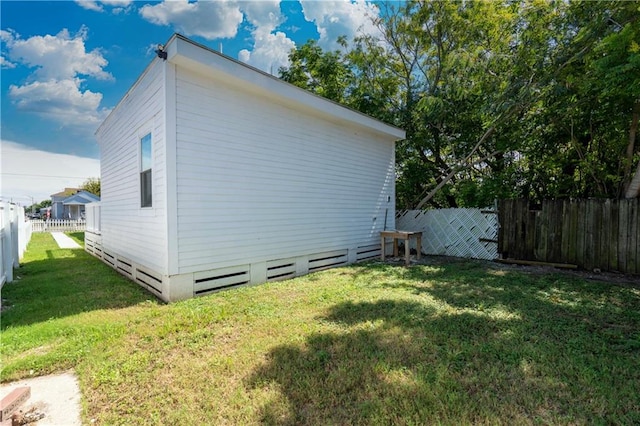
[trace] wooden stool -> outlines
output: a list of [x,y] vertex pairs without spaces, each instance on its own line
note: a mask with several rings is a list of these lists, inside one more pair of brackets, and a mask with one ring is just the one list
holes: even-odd
[[420,259],[421,255],[421,248],[422,232],[402,231],[395,230],[395,231],[380,231],[381,241],[381,260],[385,260],[385,238],[393,238],[394,257],[398,257],[398,240],[405,240],[405,265],[409,267],[410,261],[410,252],[409,243],[412,236],[416,236],[417,250],[417,259]]

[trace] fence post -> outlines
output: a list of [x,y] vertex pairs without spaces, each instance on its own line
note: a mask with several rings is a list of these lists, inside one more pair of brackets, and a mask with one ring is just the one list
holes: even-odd
[[12,245],[11,249],[12,257],[12,264],[14,268],[19,268],[19,226],[18,222],[20,217],[19,212],[20,207],[12,204],[11,215],[11,228],[10,226],[11,234],[11,241]]
[[13,282],[13,272],[12,247],[13,245],[11,239],[11,205],[8,203],[0,203],[0,212],[2,215],[2,226],[0,230],[2,234],[2,246],[0,251],[0,255],[2,263],[2,267],[4,274],[5,282]]

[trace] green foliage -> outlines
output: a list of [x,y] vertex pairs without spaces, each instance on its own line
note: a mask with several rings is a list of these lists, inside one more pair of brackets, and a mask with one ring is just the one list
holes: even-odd
[[[291,67],[280,69],[280,78],[288,82],[308,90],[316,94],[335,101],[344,103],[346,90],[353,78],[350,67],[344,62],[344,57],[340,51],[328,52],[323,52],[314,39],[309,41],[298,49],[294,49],[289,56]],[[345,43],[343,38],[341,43]]]
[[100,197],[101,191],[101,182],[99,178],[88,178],[80,187],[80,189],[84,190]]
[[629,125],[634,102],[640,98],[640,70],[637,56],[633,51],[634,40],[638,40],[638,24],[637,3],[600,2],[577,2],[569,4],[562,17],[563,27],[570,35],[563,40],[563,61],[570,52],[575,54],[565,62],[564,66],[553,74],[554,80],[547,83],[539,108],[526,116],[527,122],[520,150],[526,160],[520,166],[528,184],[523,195],[535,198],[564,197],[603,197],[616,198],[621,196],[625,181],[625,163],[630,167],[631,159],[626,158],[629,145]]
[[417,1],[380,3],[381,15],[375,22],[383,37],[359,36],[349,45],[343,40],[344,51],[324,52],[312,41],[291,53],[291,66],[280,73],[286,80],[405,129],[408,137],[397,144],[397,207],[412,208],[420,202],[433,206],[483,206],[500,197],[529,197],[535,199],[562,197],[618,197],[639,154],[629,137],[633,104],[640,99],[640,16],[637,2],[549,2],[533,0],[525,2],[483,2]]
[[38,213],[39,209],[43,208],[50,207],[52,203],[51,199],[47,199],[42,201],[38,203],[36,203],[30,206],[25,208],[26,213]]

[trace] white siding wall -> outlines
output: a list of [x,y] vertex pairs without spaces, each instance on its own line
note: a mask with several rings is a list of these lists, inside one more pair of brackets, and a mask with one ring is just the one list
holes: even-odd
[[358,128],[332,123],[320,118],[229,87],[225,84],[178,67],[177,79],[177,193],[179,274],[257,262],[379,243],[379,232],[386,222],[387,229],[394,229],[395,203],[393,142]]
[[[162,61],[157,60],[148,68],[146,72],[102,125],[96,135],[101,149],[101,219],[102,243],[105,253],[110,251],[161,273],[166,273],[167,269],[166,238],[166,168],[164,124],[164,77]],[[152,174],[153,182],[153,208],[140,209],[139,138],[148,132],[152,132],[153,160]]]

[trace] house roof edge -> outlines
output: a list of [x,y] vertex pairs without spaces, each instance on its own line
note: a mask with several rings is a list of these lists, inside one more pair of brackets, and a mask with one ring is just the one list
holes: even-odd
[[[386,134],[396,140],[402,140],[407,136],[404,130],[326,98],[320,96],[282,80],[268,73],[208,47],[178,33],[173,33],[164,45],[164,50],[167,54],[166,61],[178,63],[183,65],[189,61],[199,62],[202,66],[212,68],[227,74],[232,78],[242,79],[248,83],[265,90],[275,92],[288,101],[305,105],[311,108],[345,121],[359,124],[375,132]],[[151,69],[161,58],[155,56],[98,127],[94,134],[97,135],[113,114],[141,82]],[[198,58],[188,52],[188,46],[199,48],[204,55],[209,55],[209,61],[204,62],[202,57]]]
[[[169,40],[165,46],[168,56],[168,61],[184,65],[194,60],[204,66],[226,74],[231,78],[239,79],[264,90],[274,92],[280,96],[294,103],[304,104],[309,107],[344,120],[360,124],[374,131],[384,133],[398,140],[404,139],[406,135],[404,130],[326,98],[320,96],[282,80],[270,74],[192,40],[176,32]],[[196,51],[190,50],[189,46],[201,49],[204,56],[198,56]]]

